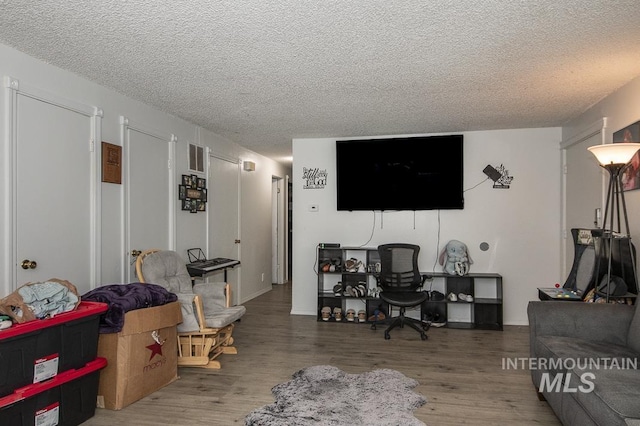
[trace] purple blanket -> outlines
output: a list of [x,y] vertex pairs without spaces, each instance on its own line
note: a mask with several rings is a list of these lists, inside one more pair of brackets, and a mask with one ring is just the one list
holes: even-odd
[[139,283],[132,283],[128,284],[114,284],[102,286],[88,292],[81,296],[81,300],[108,303],[108,310],[100,316],[100,333],[116,333],[122,330],[124,323],[124,317],[126,312],[137,309],[163,305],[177,300],[177,296],[159,285]]

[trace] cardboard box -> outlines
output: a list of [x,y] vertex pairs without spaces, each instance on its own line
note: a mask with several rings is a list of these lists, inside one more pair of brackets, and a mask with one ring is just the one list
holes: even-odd
[[177,338],[176,325],[182,321],[180,302],[173,302],[165,305],[134,310],[126,313],[123,329],[118,333],[100,334],[98,345],[98,356],[106,358],[108,363],[107,367],[101,371],[98,392],[97,407],[119,410],[169,384],[177,379]]

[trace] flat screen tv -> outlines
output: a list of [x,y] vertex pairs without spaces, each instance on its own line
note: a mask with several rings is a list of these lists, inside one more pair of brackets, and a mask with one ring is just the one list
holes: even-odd
[[463,190],[463,135],[436,136],[336,141],[337,179],[337,209],[341,211],[383,210],[411,210],[464,209]]

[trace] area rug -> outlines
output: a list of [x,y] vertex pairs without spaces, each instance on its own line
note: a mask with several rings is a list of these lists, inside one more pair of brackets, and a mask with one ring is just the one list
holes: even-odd
[[348,374],[333,366],[321,365],[305,368],[293,374],[293,380],[272,387],[275,402],[252,411],[245,418],[245,425],[264,426],[350,425],[378,425],[382,426],[401,425],[426,425],[413,416],[413,411],[426,403],[426,398],[412,391],[419,383],[415,380],[407,377],[397,371],[389,369],[379,369],[359,374]]

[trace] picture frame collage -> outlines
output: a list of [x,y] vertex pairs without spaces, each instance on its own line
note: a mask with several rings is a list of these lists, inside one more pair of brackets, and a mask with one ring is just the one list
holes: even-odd
[[197,175],[182,175],[182,182],[178,187],[179,198],[181,205],[183,211],[189,211],[192,213],[196,213],[202,211],[206,211],[207,196],[206,179],[198,177]]

